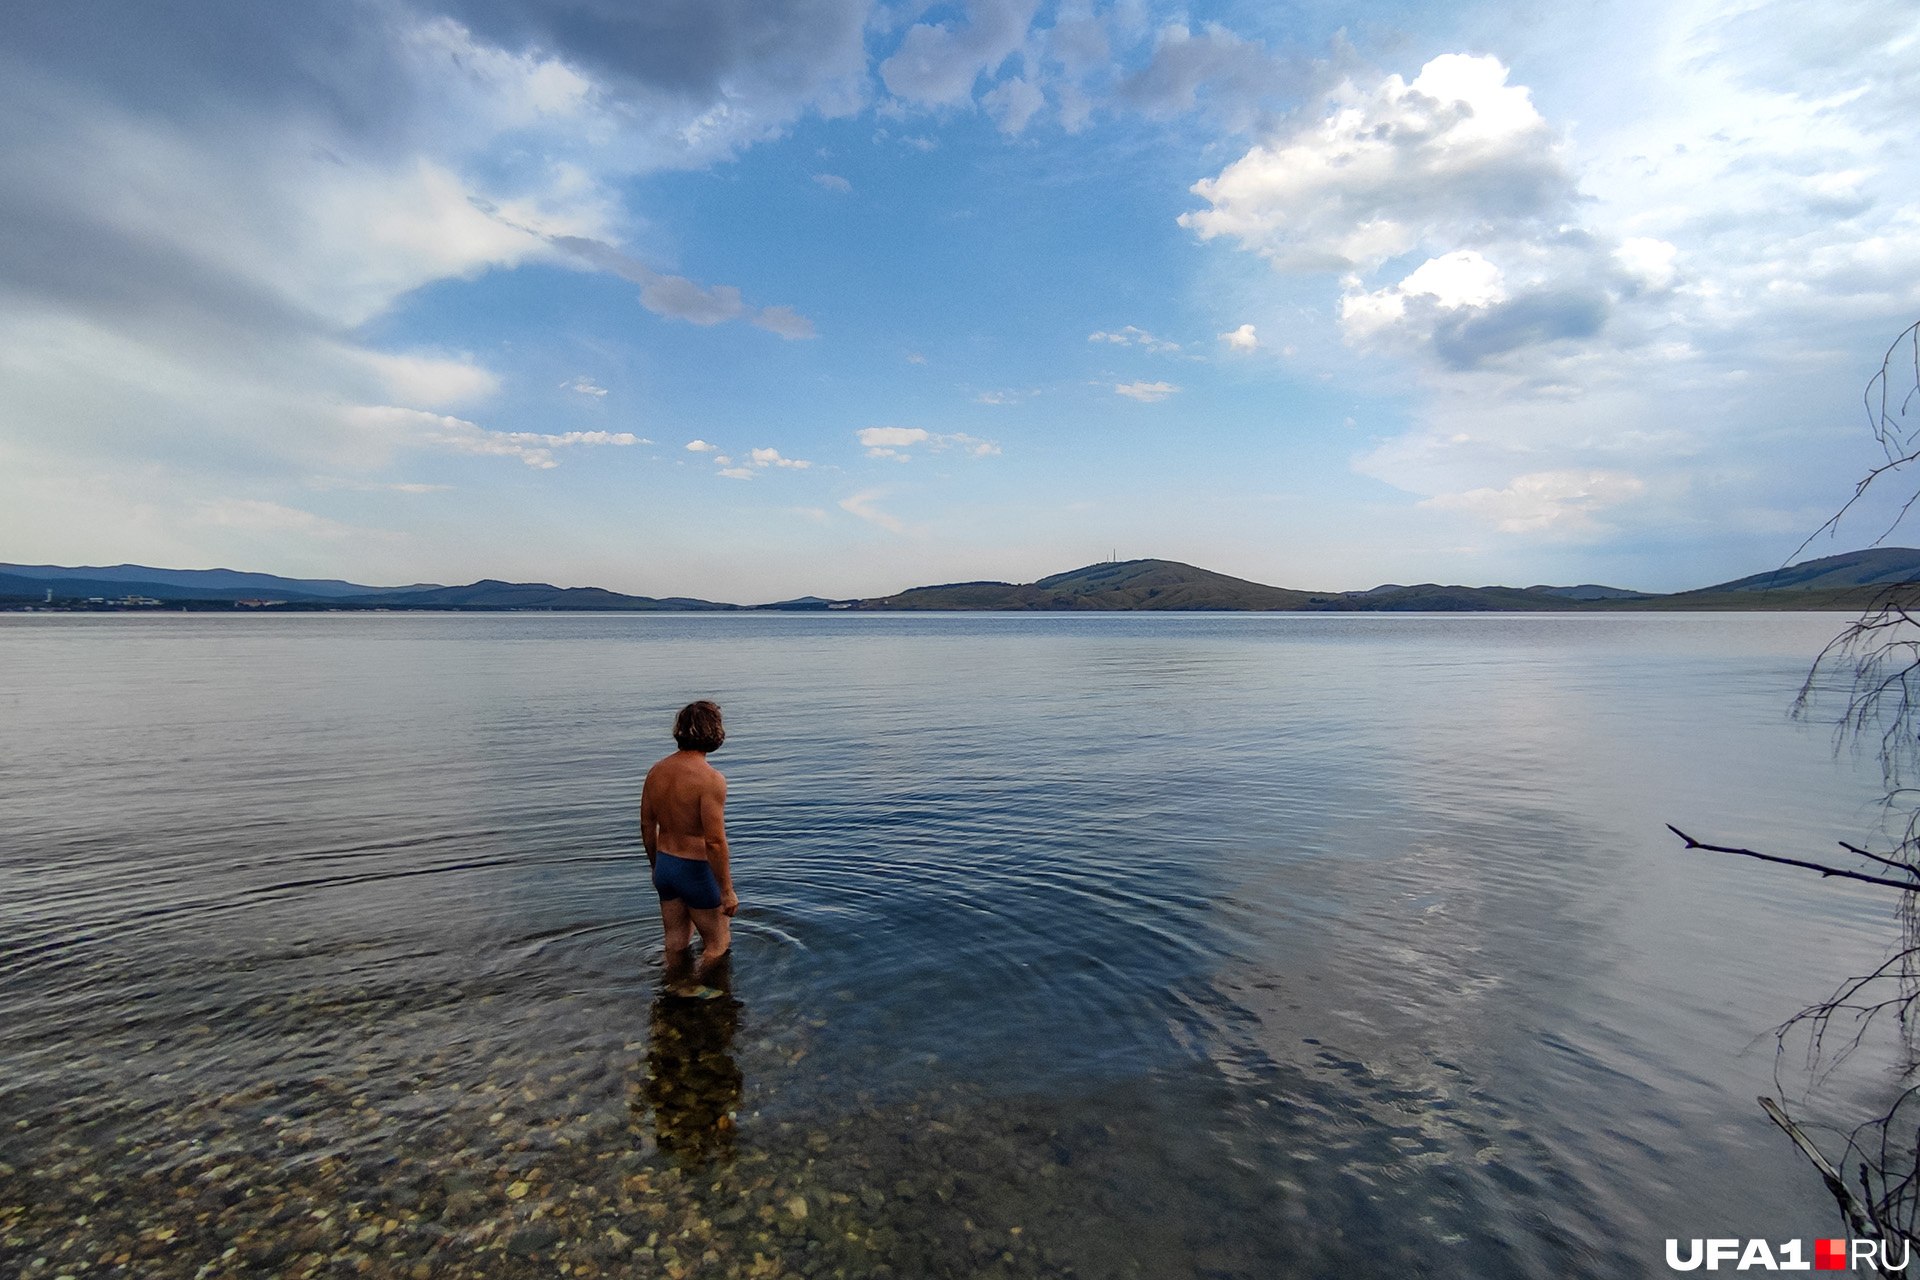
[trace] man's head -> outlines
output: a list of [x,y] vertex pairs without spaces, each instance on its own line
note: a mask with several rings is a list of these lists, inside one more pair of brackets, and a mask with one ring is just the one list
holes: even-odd
[[712,701],[700,700],[689,704],[677,714],[672,733],[679,749],[706,752],[716,751],[725,740],[720,707]]

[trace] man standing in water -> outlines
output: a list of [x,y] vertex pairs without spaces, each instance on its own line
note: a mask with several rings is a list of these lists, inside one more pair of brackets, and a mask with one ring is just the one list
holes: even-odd
[[727,954],[730,944],[730,919],[739,909],[730,874],[730,853],[724,829],[725,778],[707,762],[707,754],[721,747],[725,737],[719,706],[703,699],[686,705],[677,715],[672,732],[679,749],[656,763],[646,776],[641,799],[640,826],[661,908],[669,966],[686,957],[694,928],[702,939],[701,970],[708,971]]

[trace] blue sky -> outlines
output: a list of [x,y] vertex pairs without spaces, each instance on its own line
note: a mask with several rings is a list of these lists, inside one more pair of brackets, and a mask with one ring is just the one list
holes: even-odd
[[[371,0],[275,11],[237,0],[179,8],[14,6],[0,24],[0,560],[234,567],[385,583],[503,577],[735,600],[883,593],[926,581],[1034,577],[1107,557],[1167,556],[1285,586],[1355,589],[1385,581],[1570,582],[1681,589],[1777,564],[1839,503],[1874,457],[1858,394],[1892,336],[1920,315],[1919,17],[1909,4],[1714,3],[1468,6],[702,0],[622,7],[585,0]],[[1813,553],[1864,545],[1884,529],[1868,511]]]

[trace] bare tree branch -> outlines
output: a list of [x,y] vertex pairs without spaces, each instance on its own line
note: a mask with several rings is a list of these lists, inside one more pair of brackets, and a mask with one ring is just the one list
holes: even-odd
[[1902,882],[1865,874],[1814,862],[1764,853],[1745,848],[1716,845],[1699,841],[1671,824],[1665,825],[1682,839],[1686,847],[1747,857],[1778,864],[1793,866],[1818,872],[1822,877],[1839,877],[1891,888],[1907,893],[1920,892],[1920,882]]

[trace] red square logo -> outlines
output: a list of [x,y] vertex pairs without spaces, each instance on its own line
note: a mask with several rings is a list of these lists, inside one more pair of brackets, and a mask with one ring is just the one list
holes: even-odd
[[1847,1239],[1819,1239],[1815,1241],[1814,1258],[1814,1268],[1820,1270],[1849,1270],[1848,1243]]

